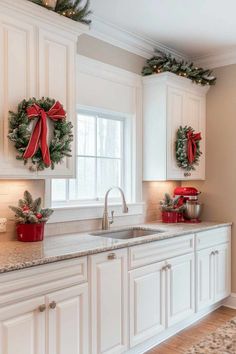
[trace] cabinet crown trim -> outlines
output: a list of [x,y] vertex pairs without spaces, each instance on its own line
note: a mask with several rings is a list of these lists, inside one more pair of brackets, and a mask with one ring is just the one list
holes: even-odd
[[193,91],[194,92],[198,92],[198,94],[206,95],[206,94],[210,88],[210,86],[202,86],[192,82],[190,79],[179,76],[170,72],[163,72],[165,73],[155,74],[143,77],[143,82],[144,86],[145,86],[153,84],[160,83],[178,86],[182,89],[184,88],[187,90]]
[[50,11],[46,9],[27,0],[19,0],[15,1],[9,0],[2,0],[1,3],[2,8],[6,8],[11,10],[15,13],[19,12],[18,13],[30,16],[34,20],[45,22],[51,25],[53,24],[59,29],[69,32],[73,35],[77,37],[84,33],[89,31],[89,26],[69,19],[56,13],[57,12]]

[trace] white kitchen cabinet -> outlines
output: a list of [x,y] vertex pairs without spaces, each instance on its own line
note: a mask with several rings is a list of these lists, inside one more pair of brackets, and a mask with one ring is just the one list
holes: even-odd
[[0,354],[45,354],[46,330],[45,300],[43,296],[40,296],[24,302],[20,302],[10,306],[6,307],[0,309]]
[[77,286],[57,291],[46,296],[46,300],[48,311],[48,353],[53,354],[67,354],[68,352],[71,354],[89,354],[88,343],[88,288],[87,284],[83,284]]
[[225,298],[230,295],[230,290],[231,266],[230,259],[231,261],[230,252],[231,252],[229,243],[224,243],[226,244],[218,245],[215,249],[215,301],[219,301]]
[[[46,30],[39,28],[39,97],[46,97],[55,98],[60,101],[67,112],[67,119],[71,121],[76,128],[76,100],[75,95],[76,89],[75,85],[76,73],[76,54],[77,50],[76,46],[76,42],[73,37],[71,38],[65,35],[63,31],[53,31],[51,27]],[[54,178],[55,174],[64,177],[72,177],[75,173],[75,152],[73,156],[65,158],[62,163],[57,165],[55,170],[48,169],[38,172],[38,177],[46,177],[50,176]],[[73,152],[75,151],[74,141],[71,146]]]
[[[78,36],[87,30],[87,26],[77,23],[44,8],[25,0],[14,2],[10,0],[2,0],[0,18],[0,77],[3,78],[0,83],[0,178],[45,178],[49,177],[60,178],[73,177],[75,172],[75,143],[72,144],[72,157],[65,158],[62,164],[56,165],[53,171],[49,168],[41,172],[31,172],[22,162],[16,160],[17,151],[7,137],[8,131],[8,110],[15,111],[19,102],[26,98],[34,97],[39,98],[48,97],[61,101],[67,112],[67,119],[74,124],[74,134],[76,130],[76,104],[75,91],[77,43]],[[52,126],[52,122],[48,122],[48,126]]]
[[230,295],[230,243],[223,243],[197,252],[197,309],[199,310],[223,299]]
[[[145,181],[160,180],[196,180],[205,178],[205,125],[206,115],[205,108],[206,94],[209,88],[200,86],[193,84],[190,80],[171,73],[163,73],[161,74],[143,77],[143,137],[144,141],[143,146],[143,178]],[[175,154],[175,148],[176,134],[179,127],[185,125],[190,126],[197,132],[201,132],[202,138],[200,142],[202,154],[200,158],[200,162],[195,171],[187,172],[177,166]]]
[[127,349],[128,335],[128,279],[127,256],[127,248],[109,253],[101,253],[96,255],[90,256],[89,260],[90,272],[91,300],[91,314],[92,336],[92,346],[91,353],[96,354],[114,354],[123,353]]
[[161,332],[165,329],[165,307],[166,303],[165,298],[166,274],[163,269],[165,264],[164,262],[159,262],[154,264],[131,271],[129,275],[130,287],[130,346],[132,347],[143,342],[148,339]]
[[16,111],[18,103],[24,99],[27,99],[36,95],[36,54],[35,29],[33,25],[26,22],[18,20],[10,13],[7,15],[1,12],[0,15],[0,99],[0,178],[33,178],[37,175],[24,166],[22,161],[16,161],[16,151],[11,141],[7,138],[8,132],[8,122],[9,110]]
[[194,257],[194,253],[181,256],[168,260],[168,267],[166,271],[167,275],[167,292],[166,296],[167,308],[167,326],[169,327],[180,322],[194,313],[195,309],[195,296],[194,292],[195,288],[195,276]]
[[24,302],[19,302],[10,306],[0,309],[0,354],[69,354],[89,354],[88,344],[88,284],[82,284],[74,286],[43,296],[34,298]]
[[139,268],[130,272],[130,343],[131,347],[141,343],[165,330],[166,328],[179,323],[193,314],[195,310],[195,303],[194,288],[195,280],[194,257],[194,253],[184,255],[172,258],[165,261],[156,263],[151,265]]
[[207,248],[197,253],[197,271],[198,275],[197,280],[197,305],[198,309],[206,307],[210,305],[214,302],[214,248]]

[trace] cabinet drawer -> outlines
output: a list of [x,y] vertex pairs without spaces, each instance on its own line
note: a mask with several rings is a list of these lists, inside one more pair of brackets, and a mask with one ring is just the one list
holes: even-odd
[[218,244],[225,243],[230,241],[231,233],[231,228],[232,227],[228,226],[226,227],[216,228],[216,229],[200,232],[196,234],[196,246],[197,250],[203,249],[206,248],[211,247]]
[[188,253],[193,252],[194,248],[194,235],[184,235],[186,236],[174,237],[169,239],[153,242],[132,247],[129,248],[129,269],[133,269],[136,268],[153,263],[169,258]]
[[80,283],[87,281],[87,256],[70,260],[65,260],[57,262],[14,271],[8,273],[0,274],[0,306],[4,303],[8,303],[17,300],[19,301],[28,297],[42,295],[61,288],[79,284]]

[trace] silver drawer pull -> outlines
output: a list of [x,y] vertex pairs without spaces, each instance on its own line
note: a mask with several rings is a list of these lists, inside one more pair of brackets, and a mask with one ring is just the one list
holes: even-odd
[[112,260],[116,259],[116,254],[115,253],[112,253],[108,254],[108,258],[107,256],[108,260]]
[[212,251],[210,255],[213,255],[211,256],[215,255],[215,251]]
[[215,254],[219,254],[219,251],[217,250],[216,249]]

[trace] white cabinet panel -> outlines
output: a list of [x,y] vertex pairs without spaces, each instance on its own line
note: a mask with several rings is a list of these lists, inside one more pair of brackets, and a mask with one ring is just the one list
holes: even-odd
[[164,330],[165,326],[165,271],[163,271],[164,262],[160,262],[155,264],[138,269],[130,272],[129,278],[130,282],[130,346],[132,347],[148,339]]
[[45,333],[46,329],[45,318],[45,312],[39,312],[39,306],[43,305],[45,300],[44,297],[39,297],[32,300],[21,302],[5,308],[0,309],[0,354],[45,354]]
[[127,249],[123,250],[119,250],[111,253],[103,253],[96,255],[90,257],[91,296],[91,309],[92,331],[92,354],[111,353],[109,354],[121,353],[125,351],[127,347],[128,315],[128,298],[127,275],[128,271],[127,266]]
[[[72,144],[72,157],[65,158],[62,164],[57,165],[53,171],[49,168],[39,173],[29,171],[28,166],[24,166],[22,161],[16,160],[17,151],[7,137],[8,131],[8,110],[16,111],[18,103],[24,99],[32,97],[40,98],[45,95],[62,102],[72,123],[76,125],[76,108],[75,91],[77,44],[78,37],[87,30],[87,26],[69,21],[65,21],[59,16],[28,2],[3,0],[1,4],[2,8],[0,16],[0,138],[0,178],[44,178],[49,177],[60,178],[73,177],[75,170],[75,144]],[[52,127],[53,123],[49,121],[48,125]]]
[[194,301],[195,303],[194,288],[195,279],[194,254],[192,253],[187,255],[178,257],[172,259],[167,263],[171,266],[167,271],[167,322],[168,326],[170,326],[177,323],[193,314],[195,310]]
[[230,254],[230,246],[229,242],[224,244],[216,246],[215,255],[215,301],[219,301],[225,298],[230,295],[230,282],[231,274],[230,270],[231,266],[230,259],[231,259]]
[[230,253],[230,243],[225,243],[209,248],[197,252],[197,308],[198,310],[223,299],[230,295],[230,277],[231,279],[230,264],[231,260]]
[[[63,33],[56,33],[52,31],[39,29],[39,97],[49,97],[60,101],[67,112],[67,120],[71,121],[75,129],[76,121],[75,83],[76,73],[75,57],[76,46],[73,40],[63,37]],[[73,157],[64,159],[62,163],[55,166],[55,170],[51,170],[50,168],[38,173],[39,177],[55,176],[59,177],[73,177],[75,165],[75,144],[72,142],[72,147]],[[53,123],[48,120],[48,125],[52,127]]]
[[214,266],[215,262],[214,257],[214,248],[209,248],[197,253],[197,310],[201,310],[200,309],[210,305],[214,302],[214,289],[215,285],[214,278]]
[[48,327],[48,338],[49,354],[89,354],[88,345],[88,284],[77,285],[51,294],[46,297],[49,313],[48,318],[49,322]]
[[23,165],[22,161],[16,161],[17,152],[12,142],[7,138],[8,133],[8,129],[9,110],[16,111],[18,103],[23,100],[36,95],[36,79],[35,74],[36,70],[35,51],[35,43],[34,41],[35,31],[34,27],[25,23],[0,13],[0,75],[1,79],[0,84],[0,177],[7,177],[11,178],[20,177],[34,178],[35,174],[31,172]]
[[[148,181],[157,180],[188,180],[205,179],[205,130],[206,108],[205,109],[206,94],[209,88],[196,85],[186,78],[180,77],[172,73],[160,73],[162,74],[148,76],[143,78],[144,89],[143,96],[143,131],[144,149],[143,154],[144,158],[143,169],[143,179]],[[200,145],[202,153],[200,160],[199,166],[195,166],[196,170],[188,172],[177,166],[176,159],[175,144],[179,126],[190,126],[197,132],[201,132],[202,138]]]

